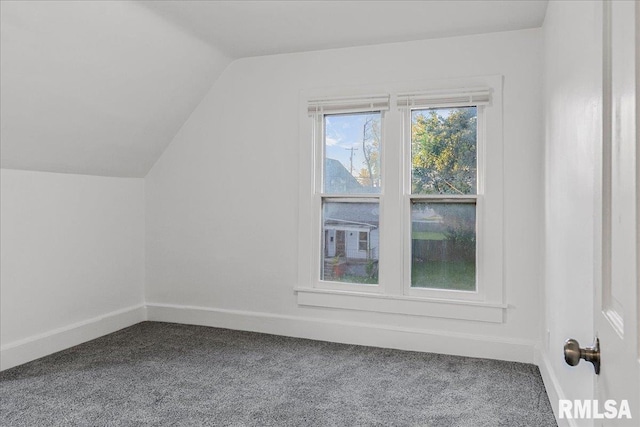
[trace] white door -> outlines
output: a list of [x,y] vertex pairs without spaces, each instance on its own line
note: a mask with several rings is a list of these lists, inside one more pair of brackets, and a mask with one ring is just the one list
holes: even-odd
[[605,401],[614,400],[619,411],[627,400],[633,419],[598,419],[593,422],[597,426],[640,426],[640,352],[638,299],[640,295],[638,281],[639,232],[638,221],[638,171],[637,144],[638,140],[637,93],[638,75],[636,69],[638,57],[636,42],[639,11],[637,2],[624,0],[605,3],[604,10],[603,135],[602,216],[601,249],[601,270],[596,278],[595,313],[595,334],[599,338],[601,367],[600,374],[594,377],[596,394],[600,407],[606,409]]

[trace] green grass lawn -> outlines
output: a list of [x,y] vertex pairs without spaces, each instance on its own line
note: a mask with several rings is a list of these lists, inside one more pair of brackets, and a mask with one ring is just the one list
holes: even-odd
[[360,284],[378,284],[378,277],[373,277],[353,275],[346,274],[340,278],[334,280],[341,282]]
[[475,290],[475,261],[428,261],[420,262],[412,261],[412,287],[424,288],[447,289],[469,291]]
[[[414,261],[412,264],[412,287],[421,288],[446,289],[469,291],[475,290],[475,261],[430,261],[418,262]],[[351,274],[346,274],[341,277],[330,280],[341,282],[359,284],[378,284],[378,278],[361,275]]]
[[420,231],[413,231],[412,234],[412,240],[430,240],[441,241],[446,239],[446,235],[445,234],[440,232]]

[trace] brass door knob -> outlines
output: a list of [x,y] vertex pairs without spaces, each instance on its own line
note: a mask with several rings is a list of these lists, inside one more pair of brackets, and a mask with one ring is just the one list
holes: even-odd
[[581,348],[576,340],[572,339],[566,340],[564,346],[564,355],[566,363],[571,366],[576,366],[579,362],[581,358],[593,364],[596,375],[600,373],[600,351],[599,340],[597,337],[592,347]]

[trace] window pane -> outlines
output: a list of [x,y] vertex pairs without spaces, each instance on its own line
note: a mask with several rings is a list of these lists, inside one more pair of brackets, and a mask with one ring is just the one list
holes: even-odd
[[462,107],[454,108],[412,110],[411,146],[412,176],[412,194],[475,194],[477,177],[477,107]]
[[368,113],[324,115],[324,148],[325,152],[324,169],[324,192],[330,194],[345,194],[380,193],[381,183],[380,169],[381,119],[381,112]]
[[412,287],[446,289],[470,291],[475,290],[476,276],[476,205],[472,203],[449,203],[415,202],[412,205],[412,250],[411,267]]
[[355,203],[341,202],[325,202],[323,204],[323,239],[322,280],[356,283],[378,284],[379,213],[379,202],[359,202]]

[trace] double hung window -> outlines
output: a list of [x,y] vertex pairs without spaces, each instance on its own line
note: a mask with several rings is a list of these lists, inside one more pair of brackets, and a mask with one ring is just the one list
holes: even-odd
[[[344,98],[307,98],[306,124],[311,122],[310,137],[312,149],[302,149],[301,159],[313,158],[311,170],[301,186],[301,197],[312,202],[301,206],[301,282],[297,288],[300,304],[430,315],[500,321],[502,313],[449,314],[444,310],[421,310],[413,303],[420,301],[436,304],[457,304],[504,309],[502,294],[502,142],[501,77],[482,80],[483,86],[454,86],[451,82],[446,89],[407,92],[387,86],[385,95]],[[361,302],[356,298],[365,295],[391,301]],[[341,295],[348,300],[332,299],[331,295]],[[303,227],[306,220],[312,225],[308,230]],[[315,301],[313,293],[324,295]]]
[[381,168],[383,142],[382,135],[382,121],[389,104],[389,95],[355,100],[343,99],[326,102],[316,101],[309,104],[309,113],[314,117],[317,142],[316,153],[321,161],[316,170],[318,186],[316,193],[316,209],[321,211],[319,271],[320,280],[334,287],[347,289],[352,285],[376,286],[379,282],[378,276],[380,251],[380,206],[383,183]]
[[[477,244],[478,230],[478,204],[482,194],[483,181],[479,173],[484,170],[481,147],[486,143],[483,139],[484,108],[490,100],[490,92],[486,88],[448,93],[444,92],[399,95],[397,103],[403,114],[404,144],[408,157],[405,161],[405,201],[409,207],[408,231],[410,245],[406,249],[405,263],[409,294],[419,295],[421,289],[436,289],[444,291],[476,292],[478,279]],[[457,293],[458,298],[465,294]]]

